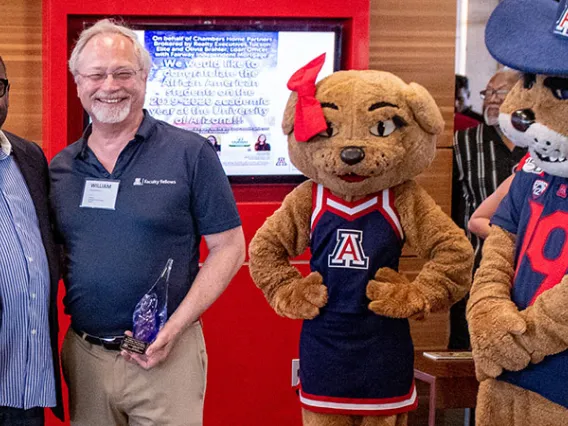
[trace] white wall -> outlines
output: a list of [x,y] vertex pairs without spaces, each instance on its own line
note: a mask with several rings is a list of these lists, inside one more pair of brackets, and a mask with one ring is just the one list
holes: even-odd
[[[458,4],[457,41],[456,39],[456,73],[464,74],[469,78],[472,108],[477,112],[481,112],[482,101],[479,96],[479,91],[484,89],[487,82],[498,69],[498,64],[490,55],[485,46],[484,35],[486,23],[491,13],[500,0],[457,0]],[[464,43],[463,37],[465,37],[465,57],[463,51]],[[465,26],[463,20],[466,19]],[[462,49],[460,52],[460,45]]]

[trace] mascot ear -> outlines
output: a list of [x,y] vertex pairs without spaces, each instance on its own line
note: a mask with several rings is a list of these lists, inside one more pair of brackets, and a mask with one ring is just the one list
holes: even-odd
[[444,126],[444,121],[440,111],[433,98],[425,88],[416,83],[410,83],[407,92],[407,102],[411,109],[420,127],[430,134],[435,135],[442,133]]
[[296,105],[298,97],[296,92],[292,92],[288,100],[287,104],[285,108],[283,120],[282,124],[282,128],[285,135],[289,135],[294,130],[294,125]]

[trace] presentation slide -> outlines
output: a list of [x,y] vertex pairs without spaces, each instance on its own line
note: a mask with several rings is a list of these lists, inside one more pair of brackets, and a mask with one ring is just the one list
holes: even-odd
[[286,86],[288,79],[296,70],[322,53],[326,53],[326,62],[319,76],[320,80],[334,71],[336,34],[332,32],[280,31],[274,32],[212,31],[162,31],[147,30],[136,32],[151,54],[153,66],[148,79],[145,107],[154,117],[179,127],[196,132],[207,138],[217,151],[226,173],[230,176],[278,176],[300,174],[289,161],[286,136],[282,132],[281,125],[284,109],[290,93]]

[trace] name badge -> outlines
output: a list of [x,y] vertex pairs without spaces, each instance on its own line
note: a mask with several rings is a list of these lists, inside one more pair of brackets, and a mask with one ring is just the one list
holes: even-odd
[[120,181],[106,180],[94,180],[86,179],[85,187],[80,207],[83,208],[90,208],[115,210],[115,207]]

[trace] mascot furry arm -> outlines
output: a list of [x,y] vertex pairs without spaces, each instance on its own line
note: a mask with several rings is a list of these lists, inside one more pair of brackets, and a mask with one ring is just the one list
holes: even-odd
[[479,379],[499,376],[503,370],[517,371],[523,369],[531,362],[538,363],[546,356],[555,354],[568,349],[568,311],[565,307],[568,303],[568,277],[564,277],[561,283],[543,293],[536,299],[534,304],[521,311],[517,309],[510,296],[510,287],[514,274],[514,259],[516,236],[494,225],[484,246],[481,265],[475,277],[468,306],[467,318],[470,328],[473,349],[476,361],[476,372]]
[[371,301],[370,307],[375,313],[393,317],[405,318],[417,315],[419,317],[442,309],[459,300],[467,293],[469,286],[473,259],[471,246],[463,233],[440,208],[421,186],[413,181],[409,181],[394,188],[396,205],[407,242],[421,258],[428,259],[421,271],[413,282],[409,282],[400,274],[387,268],[380,268],[374,280],[368,286],[367,295]]
[[[408,282],[404,276],[388,268],[381,268],[368,286],[367,295],[371,300],[370,309],[379,314],[403,318],[423,315],[439,310],[460,299],[468,290],[472,265],[472,249],[463,233],[441,210],[423,188],[414,182],[410,181],[395,187],[396,205],[407,241],[421,257],[428,259],[422,270],[413,282]],[[307,181],[286,197],[282,205],[259,230],[250,245],[250,270],[253,278],[275,311],[281,316],[306,319],[315,317],[326,302],[326,289],[319,274],[314,272],[303,278],[297,269],[290,264],[289,259],[302,253],[308,247],[312,198],[312,181]]]
[[521,317],[526,321],[526,331],[520,338],[523,345],[527,348],[531,355],[531,362],[536,363],[541,362],[545,356],[556,354],[568,349],[568,309],[565,308],[568,304],[568,276],[564,276],[561,282],[557,285],[541,294],[536,300],[534,304],[521,312]]
[[304,252],[310,243],[310,223],[312,200],[312,182],[308,181],[303,183],[287,196],[278,210],[260,228],[249,246],[250,258],[250,271],[254,281],[263,292],[270,305],[279,315],[295,319],[307,319],[315,317],[328,298],[326,288],[322,283],[321,275],[313,272],[304,279],[296,268],[290,264],[289,258],[297,256]]
[[503,368],[513,371],[523,369],[529,363],[530,358],[527,352],[514,337],[525,332],[526,325],[517,308],[511,299],[510,288],[514,273],[515,235],[508,232],[498,227],[494,226],[484,244],[482,262],[475,276],[474,283],[471,290],[467,308],[467,318],[470,330],[472,349],[475,359],[476,373],[479,381],[489,377],[496,377],[502,373]]

